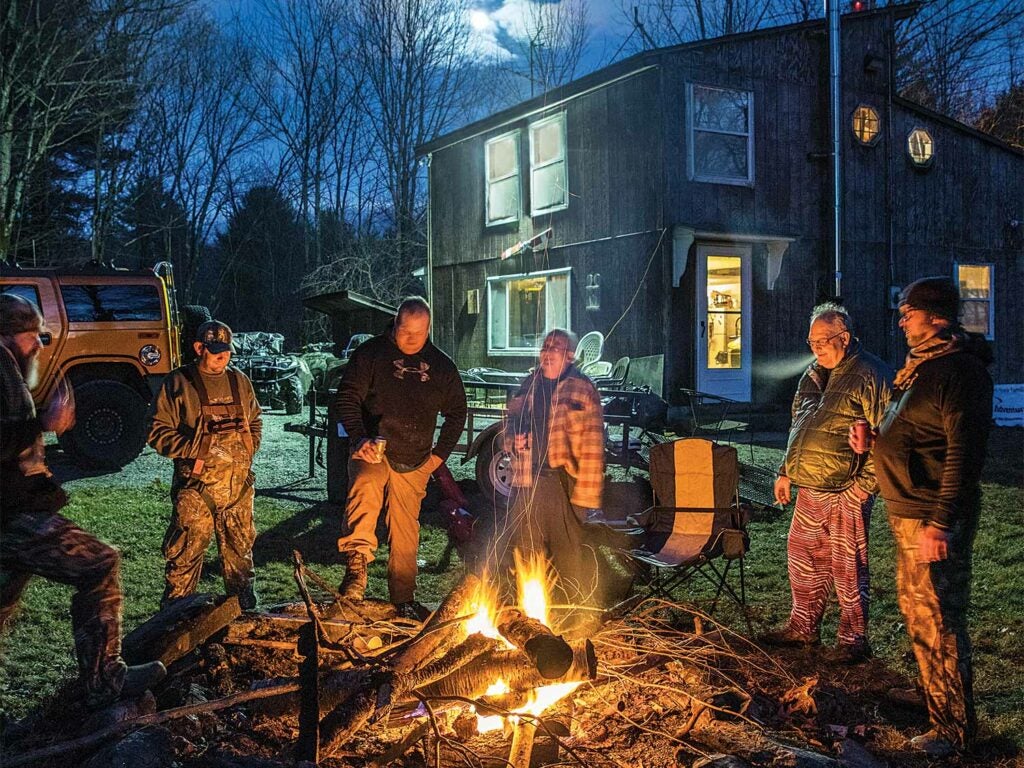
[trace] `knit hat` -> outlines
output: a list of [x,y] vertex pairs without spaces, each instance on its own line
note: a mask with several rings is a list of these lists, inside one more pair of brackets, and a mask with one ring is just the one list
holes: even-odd
[[960,300],[959,292],[955,284],[950,278],[941,276],[933,276],[919,279],[906,286],[902,291],[899,298],[899,305],[907,305],[913,308],[925,311],[937,316],[954,322],[958,320]]
[[40,332],[43,328],[43,318],[36,306],[30,301],[14,293],[2,293],[0,297],[0,335],[11,336],[25,332]]
[[207,321],[200,325],[197,331],[196,340],[205,346],[208,351],[214,354],[232,350],[232,331],[227,325],[218,321]]

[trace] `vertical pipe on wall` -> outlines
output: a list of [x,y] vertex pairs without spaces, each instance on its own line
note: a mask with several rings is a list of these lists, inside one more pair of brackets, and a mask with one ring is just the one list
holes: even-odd
[[428,153],[426,157],[427,171],[427,200],[426,223],[426,236],[427,240],[426,255],[425,284],[428,304],[431,306],[433,315],[433,284],[432,273],[433,261],[432,192],[432,180],[431,176],[432,160],[432,153]]
[[841,140],[842,121],[841,116],[840,10],[839,6],[840,0],[825,0],[828,29],[830,84],[830,120],[832,131],[833,208],[833,221],[835,298],[842,298],[842,171]]

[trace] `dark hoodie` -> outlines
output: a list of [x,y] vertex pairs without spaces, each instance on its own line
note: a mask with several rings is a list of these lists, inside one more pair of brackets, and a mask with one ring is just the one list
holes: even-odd
[[890,514],[904,518],[922,519],[939,528],[947,529],[967,516],[978,514],[980,499],[980,480],[992,416],[993,382],[986,368],[992,362],[992,351],[980,335],[968,334],[966,340],[957,351],[920,362],[916,370],[916,376],[904,390],[897,389],[881,424],[873,452],[877,480]]

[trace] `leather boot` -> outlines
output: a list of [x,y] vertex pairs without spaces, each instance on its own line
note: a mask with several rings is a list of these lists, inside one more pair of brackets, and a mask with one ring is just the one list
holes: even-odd
[[166,675],[166,669],[163,663],[159,661],[154,661],[143,664],[128,666],[120,693],[119,699],[128,699],[138,697],[161,681]]
[[367,558],[360,552],[349,552],[347,556],[346,571],[338,591],[344,599],[355,601],[359,601],[363,599],[368,580],[367,565]]

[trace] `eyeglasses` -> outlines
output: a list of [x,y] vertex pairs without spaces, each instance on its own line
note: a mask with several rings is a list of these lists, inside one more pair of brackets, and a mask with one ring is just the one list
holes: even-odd
[[805,340],[806,344],[813,350],[821,350],[825,349],[830,341],[848,332],[844,330],[830,336],[825,339],[813,340],[809,338]]

